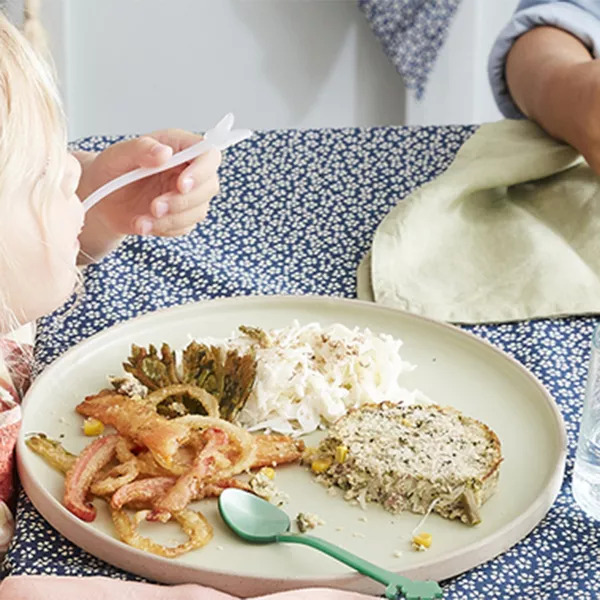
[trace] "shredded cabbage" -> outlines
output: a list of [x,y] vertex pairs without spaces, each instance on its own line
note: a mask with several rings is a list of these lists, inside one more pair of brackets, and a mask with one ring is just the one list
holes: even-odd
[[223,341],[210,340],[224,348],[236,348],[242,351],[253,350],[257,361],[256,379],[247,403],[238,416],[237,422],[251,431],[265,429],[295,435],[310,433],[318,428],[321,423],[331,424],[351,409],[369,403],[393,402],[407,405],[428,400],[418,389],[410,391],[400,386],[399,376],[416,368],[399,356],[402,341],[386,334],[374,334],[369,329],[349,328],[340,324],[323,327],[318,323],[303,325],[295,322],[288,327],[266,331],[269,346],[264,348],[253,338],[240,332]]

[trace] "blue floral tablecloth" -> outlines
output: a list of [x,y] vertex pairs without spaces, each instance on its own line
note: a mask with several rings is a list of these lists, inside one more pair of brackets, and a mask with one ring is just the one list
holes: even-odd
[[[41,369],[69,347],[100,330],[150,310],[201,299],[250,294],[318,294],[355,298],[355,270],[381,220],[395,203],[445,169],[474,127],[444,127],[279,131],[260,133],[227,152],[221,172],[222,192],[213,204],[207,220],[188,236],[178,239],[129,237],[116,252],[85,271],[86,295],[40,322],[35,357]],[[468,329],[506,351],[538,376],[557,400],[568,427],[569,455],[563,489],[545,519],[529,536],[499,557],[443,584],[446,600],[557,599],[593,600],[600,597],[600,524],[587,518],[571,499],[571,472],[585,381],[589,342],[596,318],[570,318],[506,324],[473,326]],[[62,537],[40,516],[22,492],[16,513],[16,534],[4,562],[4,574],[104,575],[125,579],[140,579],[92,557]],[[98,151],[117,139],[94,137],[80,141],[79,148]]]
[[451,23],[461,0],[358,0],[358,4],[368,20],[375,35],[379,40],[386,54],[402,77],[407,88],[414,91],[418,100],[423,96],[428,78],[435,63],[436,58],[445,40]]

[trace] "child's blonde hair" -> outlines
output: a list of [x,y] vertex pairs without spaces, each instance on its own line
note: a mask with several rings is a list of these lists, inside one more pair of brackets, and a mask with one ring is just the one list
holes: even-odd
[[[7,223],[11,223],[11,208],[15,203],[28,201],[22,190],[33,187],[33,198],[43,231],[44,229],[46,200],[52,200],[48,190],[56,189],[62,178],[65,163],[67,139],[65,121],[56,85],[50,68],[21,32],[0,11],[0,212]],[[5,265],[18,265],[18,257],[12,257],[0,238],[0,252],[3,256]],[[7,310],[0,310],[0,332],[7,329]],[[0,298],[0,304],[7,309],[5,298]],[[30,25],[32,20],[36,20],[35,14],[29,14]],[[4,295],[0,284],[0,295]],[[25,24],[27,30],[27,18]]]
[[[50,68],[41,55],[36,52],[26,38],[0,12],[0,199],[32,175],[38,175],[39,161],[43,160],[42,169],[48,162],[63,163],[66,146],[66,132],[65,121],[57,88]],[[51,168],[48,172],[60,176],[61,169]]]

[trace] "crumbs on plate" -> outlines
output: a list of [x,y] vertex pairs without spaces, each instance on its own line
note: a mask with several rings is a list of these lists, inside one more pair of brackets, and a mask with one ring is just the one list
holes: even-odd
[[326,523],[318,515],[310,513],[301,512],[296,516],[295,521],[296,525],[300,533],[304,533],[309,530],[313,529],[319,525],[323,525]]

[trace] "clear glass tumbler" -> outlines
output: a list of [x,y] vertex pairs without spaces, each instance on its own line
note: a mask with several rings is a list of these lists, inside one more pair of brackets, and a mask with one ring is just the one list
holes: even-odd
[[581,419],[579,437],[573,476],[573,494],[576,501],[587,514],[593,518],[600,520],[600,325],[596,327],[592,337],[589,368],[584,400],[583,414]]

